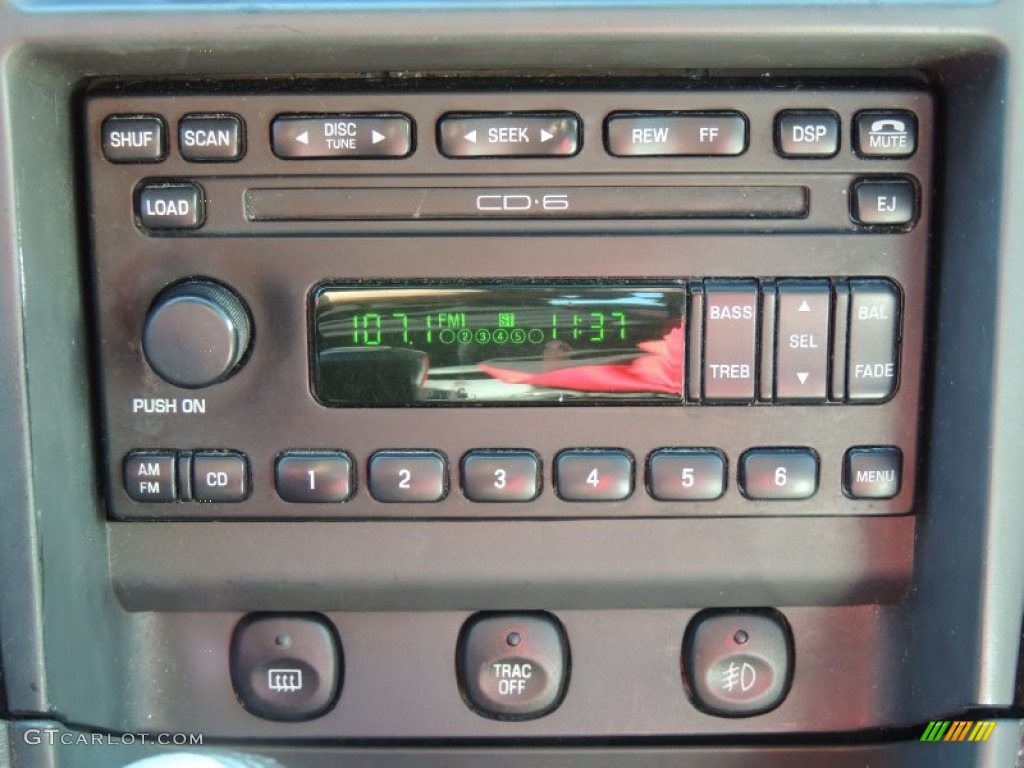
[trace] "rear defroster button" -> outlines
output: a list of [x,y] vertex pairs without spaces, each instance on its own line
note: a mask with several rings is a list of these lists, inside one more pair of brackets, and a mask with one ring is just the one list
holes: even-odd
[[562,627],[554,617],[541,613],[519,614],[481,614],[471,619],[462,630],[457,656],[458,675],[463,694],[470,705],[482,715],[496,719],[527,719],[540,717],[556,709],[564,696],[568,675],[568,647]]

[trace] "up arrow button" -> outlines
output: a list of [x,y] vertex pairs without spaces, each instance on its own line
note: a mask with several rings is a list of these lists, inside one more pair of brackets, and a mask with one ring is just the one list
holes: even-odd
[[438,125],[438,142],[441,153],[450,158],[496,157],[564,157],[577,154],[580,142],[580,123],[576,116],[569,113],[493,113],[489,114],[449,114],[442,117]]

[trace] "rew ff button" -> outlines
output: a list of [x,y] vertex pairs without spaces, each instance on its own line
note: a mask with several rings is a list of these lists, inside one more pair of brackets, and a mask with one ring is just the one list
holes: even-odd
[[609,154],[616,156],[734,156],[744,153],[747,143],[747,120],[740,112],[709,112],[659,113],[617,113],[609,116],[606,122],[606,147]]
[[543,613],[523,613],[519,614],[481,614],[468,620],[460,635],[457,653],[457,675],[463,695],[469,705],[481,715],[495,719],[529,719],[543,716],[557,708],[564,697],[568,679],[569,651],[563,628],[554,617]]

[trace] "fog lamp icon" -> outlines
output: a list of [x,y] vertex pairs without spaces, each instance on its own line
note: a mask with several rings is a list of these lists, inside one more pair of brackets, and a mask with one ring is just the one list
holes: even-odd
[[268,687],[270,691],[276,692],[287,693],[296,692],[302,690],[303,685],[302,672],[300,669],[268,669]]

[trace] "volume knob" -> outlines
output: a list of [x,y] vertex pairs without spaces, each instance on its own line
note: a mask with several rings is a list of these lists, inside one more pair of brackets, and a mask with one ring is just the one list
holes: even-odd
[[206,279],[192,279],[172,286],[159,295],[150,309],[143,329],[142,342],[144,354],[151,368],[167,382],[185,388],[205,387],[226,379],[236,371],[250,346],[252,325],[248,311],[242,299],[229,288]]

